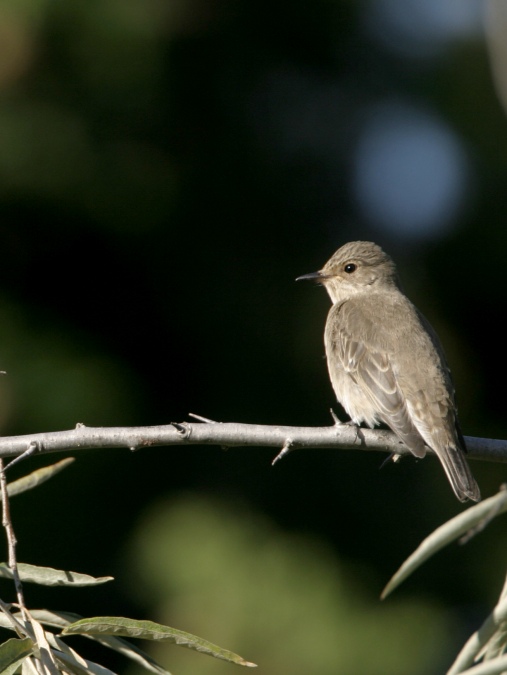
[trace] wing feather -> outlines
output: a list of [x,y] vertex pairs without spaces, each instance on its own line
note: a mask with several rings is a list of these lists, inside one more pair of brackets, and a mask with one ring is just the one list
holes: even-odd
[[374,409],[379,420],[388,425],[409,448],[416,457],[425,456],[425,443],[413,421],[403,392],[400,386],[387,345],[380,345],[370,337],[374,333],[371,321],[355,303],[347,302],[340,309],[347,314],[338,322],[334,323],[336,329],[334,337],[334,355],[339,359],[341,367],[358,387],[368,405]]

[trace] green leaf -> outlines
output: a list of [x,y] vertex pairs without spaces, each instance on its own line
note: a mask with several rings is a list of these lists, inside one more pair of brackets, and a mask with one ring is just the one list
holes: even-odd
[[[158,675],[170,675],[170,673],[161,666],[150,656],[136,646],[120,638],[108,635],[84,635],[84,637],[95,641],[110,649],[111,649],[134,661],[146,669]],[[52,612],[48,610],[32,610],[30,614],[44,625],[48,625],[54,627],[62,628],[83,618],[76,614],[65,612]]]
[[[84,574],[21,563],[18,563],[18,570],[20,578],[22,582],[28,582],[46,586],[57,586],[78,587],[93,586],[102,584],[107,582],[113,580],[113,577],[101,577],[97,578]],[[0,578],[13,579],[12,571],[6,563],[0,563]]]
[[33,641],[29,638],[20,639],[12,638],[0,645],[0,671],[1,675],[5,675],[14,673],[24,659],[33,653]]
[[399,585],[430,557],[445,546],[475,527],[480,527],[493,517],[507,511],[507,493],[504,489],[492,497],[467,509],[438,528],[424,540],[395,573],[382,592],[381,596],[382,600]]
[[93,635],[98,633],[102,634],[129,637],[159,641],[166,641],[204,653],[211,656],[244,666],[255,667],[257,665],[246,661],[237,654],[221,648],[203,639],[182,631],[166,626],[147,621],[140,621],[119,617],[96,617],[81,620],[69,625],[62,631],[62,635],[77,634],[84,634]]
[[[74,462],[74,458],[66,458],[52,465],[41,468],[11,483],[9,483],[7,487],[9,496],[14,496],[34,488],[48,480]],[[0,503],[1,501],[1,494],[0,496]]]

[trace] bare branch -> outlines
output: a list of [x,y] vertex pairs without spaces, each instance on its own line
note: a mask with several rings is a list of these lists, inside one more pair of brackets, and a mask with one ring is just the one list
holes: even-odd
[[[215,422],[197,423],[182,422],[165,425],[145,427],[115,427],[103,428],[86,427],[80,424],[73,430],[0,438],[0,457],[17,456],[36,446],[39,454],[102,448],[128,448],[133,451],[155,446],[192,445],[213,445],[229,447],[246,446],[284,448],[290,447],[290,451],[302,448],[328,448],[387,452],[402,455],[410,453],[391,431],[379,429],[361,429],[345,424],[323,427],[297,427]],[[507,441],[501,440],[465,437],[470,458],[484,461],[507,462]]]

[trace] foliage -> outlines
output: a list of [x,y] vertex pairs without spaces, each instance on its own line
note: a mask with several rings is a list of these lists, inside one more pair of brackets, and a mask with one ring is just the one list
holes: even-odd
[[[403,564],[386,586],[382,594],[383,599],[430,557],[446,545],[457,539],[463,544],[483,529],[491,520],[507,511],[507,495],[506,486],[502,486],[501,490],[494,496],[469,508],[440,527],[425,539],[416,550]],[[507,665],[507,578],[496,606],[477,631],[472,635],[458,655],[447,675],[456,675],[463,673],[469,675],[492,675],[505,672]],[[480,663],[484,665],[473,665]]]
[[[238,665],[254,667],[253,663],[247,662],[238,655],[188,633],[148,621],[140,621],[119,617],[102,617],[84,618],[66,612],[42,610],[30,610],[25,606],[19,583],[31,583],[45,586],[92,587],[112,581],[112,577],[93,578],[89,575],[20,563],[16,563],[13,551],[15,544],[9,539],[10,517],[7,498],[3,501],[4,522],[8,535],[10,564],[0,563],[0,577],[17,580],[15,584],[18,602],[9,605],[0,599],[0,626],[17,634],[17,638],[7,639],[0,647],[0,674],[5,675],[40,673],[55,675],[59,673],[71,673],[77,675],[105,675],[113,671],[86,659],[65,643],[66,636],[83,635],[104,645],[143,666],[146,670],[161,675],[170,675],[165,669],[141,650],[117,636],[125,636],[154,641],[167,641]],[[18,494],[39,484],[60,471],[69,461],[65,461],[35,472],[14,483],[10,494]],[[56,634],[46,628],[57,628],[60,632]],[[7,489],[2,495],[7,497]]]

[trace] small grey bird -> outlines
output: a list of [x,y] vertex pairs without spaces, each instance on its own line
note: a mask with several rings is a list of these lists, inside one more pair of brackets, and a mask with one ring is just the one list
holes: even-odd
[[429,446],[436,453],[459,501],[480,500],[480,491],[465,458],[466,447],[458,423],[453,384],[440,341],[428,322],[401,291],[395,266],[391,258],[377,245],[371,242],[356,241],[345,244],[331,258],[321,270],[298,278],[316,280],[324,285],[333,303],[327,318],[324,337],[329,374],[337,398],[355,424],[366,423],[370,428],[385,422],[417,458],[424,457]]

